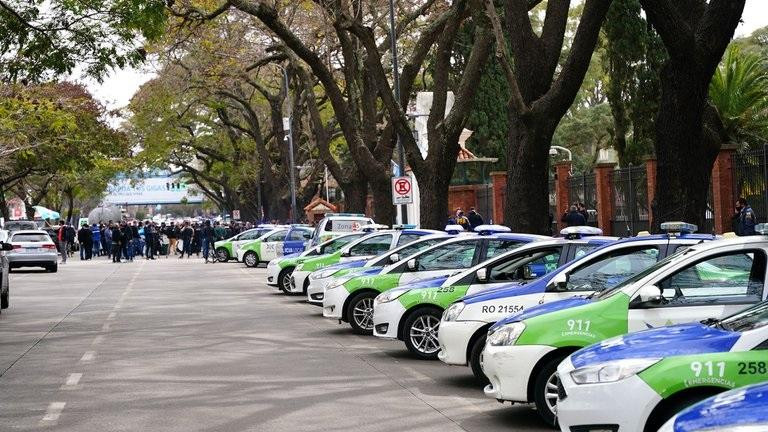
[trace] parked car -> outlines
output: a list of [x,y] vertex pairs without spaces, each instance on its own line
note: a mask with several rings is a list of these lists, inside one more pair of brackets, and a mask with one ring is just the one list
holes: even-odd
[[23,220],[16,220],[12,221],[6,221],[4,224],[4,229],[12,232],[16,231],[25,230],[36,230],[40,229],[38,225],[35,221]]
[[7,256],[7,252],[13,249],[13,245],[7,242],[9,236],[9,232],[5,230],[0,230],[0,310],[5,309],[9,307],[9,271],[10,273],[9,262]]
[[46,231],[38,230],[23,230],[10,233],[9,243],[14,247],[8,254],[9,266],[10,270],[23,267],[42,267],[51,272],[57,272],[58,260],[57,247]]

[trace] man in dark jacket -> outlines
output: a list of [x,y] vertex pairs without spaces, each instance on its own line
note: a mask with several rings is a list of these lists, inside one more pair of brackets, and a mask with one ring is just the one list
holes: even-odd
[[179,259],[183,258],[185,253],[187,254],[187,258],[191,258],[192,248],[192,243],[194,236],[194,230],[189,224],[189,222],[184,222],[184,226],[181,230],[180,237],[182,241],[182,245],[183,249]]
[[[215,233],[214,229],[211,225],[210,220],[206,220],[202,229],[201,228],[202,249],[205,260],[205,264],[209,262],[209,256],[210,252],[215,250],[214,245],[215,237]],[[212,257],[211,262],[214,263],[217,261]]]
[[735,212],[733,217],[734,231],[739,236],[748,236],[756,234],[755,227],[757,220],[755,213],[745,198],[741,197],[736,201]]
[[562,216],[561,221],[565,223],[568,227],[575,226],[582,226],[586,225],[586,220],[582,213],[578,212],[578,207],[575,205],[571,205],[569,211]]
[[112,259],[113,263],[119,263],[121,260],[121,251],[123,244],[123,233],[120,228],[117,224],[111,224],[109,228],[111,232],[111,249]]
[[92,241],[92,232],[90,228],[87,223],[83,223],[82,227],[78,230],[77,237],[78,241],[80,244],[80,260],[90,260],[92,255],[93,242]]
[[131,227],[127,223],[122,223],[120,228],[121,234],[121,247],[123,255],[126,261],[133,261],[133,253],[132,249],[133,239],[133,233]]
[[469,214],[468,212],[467,218],[471,227],[472,231],[477,227],[484,224],[484,221],[482,217],[476,210],[474,207],[470,207]]
[[154,244],[156,235],[154,226],[148,221],[146,221],[144,227],[145,249],[145,259],[151,260],[155,260],[154,253]]

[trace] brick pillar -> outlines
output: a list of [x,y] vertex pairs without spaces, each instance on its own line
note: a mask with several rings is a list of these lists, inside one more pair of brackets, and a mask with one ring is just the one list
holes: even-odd
[[496,224],[504,224],[504,210],[506,190],[507,180],[507,173],[502,171],[496,171],[490,173],[492,181],[493,195],[492,194],[493,216],[493,222]]
[[730,145],[723,145],[720,150],[714,164],[712,171],[713,203],[715,233],[720,234],[731,231],[731,218],[733,206],[737,197],[734,196],[734,189],[732,165],[732,156],[738,146]]
[[597,211],[597,217],[598,227],[603,231],[604,235],[612,235],[611,219],[614,212],[614,208],[612,174],[616,164],[612,163],[598,163],[594,169],[596,185]]
[[654,232],[654,216],[653,214],[656,184],[657,162],[655,156],[647,158],[645,163],[646,167],[647,197],[647,204],[649,211],[649,231]]
[[569,195],[569,187],[570,174],[572,167],[571,161],[561,161],[554,164],[556,176],[555,183],[556,209],[556,213],[554,217],[557,222],[558,232],[566,226],[561,220],[562,215],[568,210],[570,198]]

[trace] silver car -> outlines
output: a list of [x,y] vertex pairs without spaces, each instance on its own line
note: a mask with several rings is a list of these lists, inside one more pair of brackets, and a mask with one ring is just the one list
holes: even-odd
[[23,230],[10,233],[9,241],[13,246],[13,250],[8,252],[7,256],[9,261],[10,269],[25,267],[43,267],[50,272],[56,272],[58,265],[58,257],[56,245],[51,239],[47,232],[40,230]]

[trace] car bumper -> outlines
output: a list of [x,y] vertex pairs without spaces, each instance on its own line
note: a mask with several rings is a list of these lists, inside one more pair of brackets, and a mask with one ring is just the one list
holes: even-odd
[[48,253],[20,254],[16,253],[7,255],[9,264],[15,267],[24,266],[35,266],[56,264],[58,261],[58,254],[55,252],[46,252]]
[[442,320],[438,332],[438,339],[440,346],[440,351],[437,356],[442,362],[452,365],[465,365],[468,363],[467,354],[469,341],[476,332],[487,323],[480,321],[446,321]]
[[550,346],[536,345],[504,346],[493,346],[486,344],[481,357],[481,363],[483,371],[491,383],[485,387],[484,392],[486,396],[499,400],[505,400],[517,402],[529,402],[527,393],[528,383],[534,367],[543,356],[556,349]]
[[267,285],[277,286],[278,282],[277,282],[280,271],[282,270],[279,265],[275,262],[270,262],[267,267]]
[[397,339],[400,320],[407,311],[397,299],[386,303],[380,303],[374,300],[374,312],[373,321],[374,327],[373,334],[378,337],[392,339]]
[[313,280],[310,276],[310,280],[307,291],[307,302],[314,304],[322,304],[326,288],[329,282],[333,280],[332,278],[314,279]]
[[343,314],[343,308],[346,300],[350,294],[343,286],[342,286],[326,290],[323,302],[323,316],[327,318],[341,319]]
[[245,251],[242,249],[238,249],[235,254],[237,261],[242,263],[244,260]]
[[288,288],[290,292],[302,292],[303,290],[304,284],[308,277],[311,272],[305,271],[294,270],[292,273],[290,286]]
[[567,358],[558,369],[561,386],[560,396],[557,406],[557,418],[562,431],[570,432],[574,430],[584,431],[597,430],[612,430],[620,432],[642,431],[649,416],[654,407],[660,402],[661,397],[636,375],[627,378],[616,382],[580,385],[575,384],[569,373],[574,369]]

